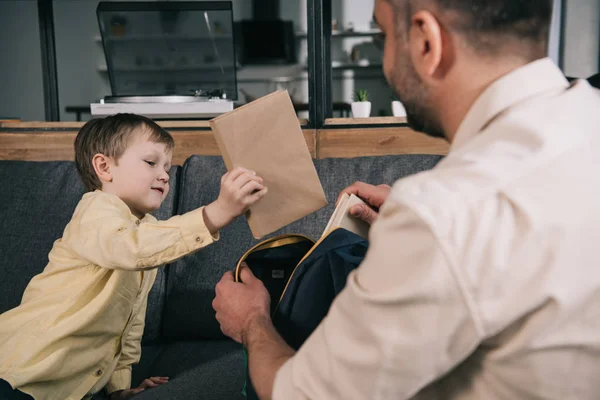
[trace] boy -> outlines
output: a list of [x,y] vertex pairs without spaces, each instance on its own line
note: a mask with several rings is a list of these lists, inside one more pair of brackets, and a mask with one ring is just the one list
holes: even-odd
[[75,139],[75,160],[78,171],[89,192],[83,196],[61,238],[54,243],[46,269],[29,282],[19,306],[0,315],[0,398],[58,400],[87,398],[104,388],[112,400],[129,398],[139,391],[164,383],[168,378],[157,377],[148,379],[138,388],[131,389],[131,365],[139,361],[148,294],[154,282],[157,267],[178,259],[218,240],[218,231],[266,194],[261,178],[242,168],[237,168],[222,176],[220,194],[215,202],[188,213],[159,222],[148,213],[158,210],[169,190],[169,172],[174,143],[171,136],[150,119],[132,114],[120,114],[106,118],[90,120],[80,131]]

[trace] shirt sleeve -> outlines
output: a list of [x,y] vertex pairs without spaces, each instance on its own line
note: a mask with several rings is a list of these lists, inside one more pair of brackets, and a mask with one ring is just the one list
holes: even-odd
[[324,320],[294,356],[281,367],[276,376],[272,399],[302,399],[325,398],[351,399],[380,398],[407,399],[443,375],[467,357],[477,346],[482,336],[478,318],[469,306],[471,302],[462,289],[451,259],[427,224],[407,206],[387,201],[370,233],[370,247],[362,265],[350,274],[345,289],[337,296]]
[[62,240],[68,244],[77,255],[90,262],[103,268],[133,270],[150,269],[175,260],[200,249],[218,240],[218,235],[212,237],[204,222],[202,208],[162,221],[151,220],[138,223],[119,205],[100,198],[85,205],[75,213],[74,217],[65,230]]

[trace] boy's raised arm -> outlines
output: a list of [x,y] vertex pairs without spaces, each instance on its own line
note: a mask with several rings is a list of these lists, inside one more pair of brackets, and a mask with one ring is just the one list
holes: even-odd
[[175,260],[200,249],[218,240],[218,235],[212,237],[204,222],[202,208],[162,221],[157,221],[152,217],[152,221],[140,222],[131,218],[125,205],[104,203],[89,206],[89,210],[77,210],[74,217],[65,230],[62,241],[81,257],[96,265],[106,268],[114,269],[137,270],[150,269]]

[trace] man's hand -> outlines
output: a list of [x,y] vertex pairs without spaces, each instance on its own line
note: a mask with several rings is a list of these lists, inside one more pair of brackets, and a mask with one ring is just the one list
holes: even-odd
[[[344,193],[353,194],[359,197],[372,207],[378,210],[383,204],[389,195],[392,188],[388,185],[383,184],[376,186],[358,181],[350,186],[342,190],[336,202],[339,202],[340,198]],[[378,215],[378,212],[372,208],[361,205],[354,205],[350,210],[351,215],[364,221],[372,225]]]
[[138,387],[130,389],[116,391],[110,394],[109,399],[112,400],[121,400],[128,399],[141,392],[148,388],[153,388],[160,385],[168,382],[169,378],[167,377],[151,377],[144,380]]
[[240,271],[241,282],[235,282],[233,272],[229,271],[222,278],[215,288],[216,296],[212,304],[216,312],[216,318],[220,324],[222,332],[236,341],[245,344],[246,333],[251,325],[258,320],[266,319],[270,319],[270,298],[269,294],[261,281],[253,275],[249,268],[244,263],[244,268]]
[[212,234],[214,234],[230,223],[237,217],[244,213],[252,205],[261,199],[267,192],[267,188],[263,186],[263,180],[252,171],[240,167],[236,167],[231,171],[223,175],[221,179],[221,187],[218,199],[205,207],[203,212],[206,226]]

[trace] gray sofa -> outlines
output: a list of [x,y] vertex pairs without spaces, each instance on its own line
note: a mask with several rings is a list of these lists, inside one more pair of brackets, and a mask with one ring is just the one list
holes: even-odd
[[[221,240],[215,244],[160,269],[149,299],[141,362],[133,368],[133,386],[148,376],[170,376],[169,384],[140,393],[135,399],[240,399],[244,380],[242,346],[222,336],[211,306],[215,285],[226,270],[233,268],[239,257],[255,242],[245,220],[241,217],[221,232]],[[53,242],[60,237],[84,191],[73,162],[44,162],[0,161],[0,187],[4,188],[0,201],[0,313],[18,305],[28,281],[44,269]],[[360,158],[315,160],[315,165],[330,203],[327,207],[302,219],[274,234],[301,233],[317,239],[332,212],[338,192],[357,179],[375,184],[384,183],[392,184],[398,178],[432,168],[442,157],[423,155],[404,155]],[[213,201],[218,195],[220,176],[226,171],[220,157],[192,156],[184,164],[171,169],[171,191],[156,216],[160,219],[183,213]]]

